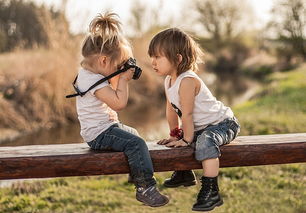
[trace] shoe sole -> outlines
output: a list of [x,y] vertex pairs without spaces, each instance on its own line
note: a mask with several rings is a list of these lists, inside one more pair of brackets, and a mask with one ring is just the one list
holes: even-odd
[[214,208],[222,205],[223,204],[223,200],[221,200],[212,206],[208,208],[192,208],[192,211],[210,211],[214,209]]
[[188,182],[180,183],[175,185],[171,185],[163,184],[163,186],[169,188],[173,188],[181,186],[187,187],[196,185],[197,183],[197,181],[191,181],[193,182]]
[[165,203],[153,205],[150,205],[141,200],[137,198],[135,199],[147,206],[154,207],[160,207],[165,205],[169,202],[169,198],[167,199]]

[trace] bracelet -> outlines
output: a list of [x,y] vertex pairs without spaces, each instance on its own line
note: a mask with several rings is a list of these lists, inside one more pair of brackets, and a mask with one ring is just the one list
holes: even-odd
[[183,141],[189,146],[190,146],[192,142],[190,142],[186,141],[183,137],[182,140]]
[[180,128],[177,127],[173,129],[170,131],[170,136],[173,137],[177,137],[175,138],[179,139],[183,138],[183,130]]

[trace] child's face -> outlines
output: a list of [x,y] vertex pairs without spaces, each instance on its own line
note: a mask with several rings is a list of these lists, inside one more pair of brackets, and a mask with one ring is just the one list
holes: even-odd
[[176,73],[176,68],[168,59],[168,58],[163,55],[159,54],[161,55],[152,56],[151,59],[151,63],[154,70],[157,74],[162,76],[169,75]]

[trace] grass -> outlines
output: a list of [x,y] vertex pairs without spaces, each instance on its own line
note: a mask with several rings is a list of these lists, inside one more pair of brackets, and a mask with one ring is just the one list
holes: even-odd
[[[7,212],[119,212],[191,212],[190,209],[195,200],[200,185],[187,188],[182,187],[174,189],[169,189],[160,187],[163,193],[169,195],[171,200],[169,204],[160,208],[152,208],[144,206],[134,199],[135,195],[134,186],[127,183],[127,175],[115,175],[111,176],[107,176],[60,178],[45,181],[25,182],[15,184],[11,187],[2,189],[0,193],[0,211],[4,213]],[[306,209],[305,202],[306,198],[305,187],[306,187],[305,180],[306,174],[305,165],[299,164],[290,165],[255,167],[226,168],[221,171],[219,180],[222,195],[225,202],[223,206],[218,208],[213,212],[256,212],[260,213],[265,212],[304,212]],[[157,173],[156,178],[160,186],[163,180],[172,173],[167,172],[165,173]],[[201,176],[201,171],[196,171],[197,176]]]
[[265,134],[286,133],[301,132],[305,132],[306,126],[306,98],[305,94],[306,88],[306,64],[300,68],[289,72],[275,73],[268,78],[266,85],[258,95],[251,100],[234,108],[234,110],[243,127],[241,133],[242,135]]
[[[0,212],[115,212],[152,212],[156,213],[173,212],[190,212],[201,184],[187,188],[182,187],[173,189],[164,188],[161,184],[172,173],[156,173],[158,185],[162,192],[170,196],[170,203],[164,207],[152,208],[141,205],[135,198],[134,186],[127,183],[127,175],[99,176],[63,178],[16,183],[9,187],[0,189]],[[228,212],[237,213],[242,212],[263,213],[267,212],[272,213],[286,212],[291,213],[306,213],[306,164],[289,164],[287,165],[276,165],[253,167],[223,168],[220,173],[219,184],[225,202],[223,206],[216,208],[213,212]],[[295,132],[305,132],[306,126],[306,100],[305,96],[306,86],[306,66],[286,73],[276,73],[270,76],[265,87],[256,97],[234,109],[242,125],[242,135],[255,134],[284,133]],[[197,176],[201,177],[201,170],[196,171]]]

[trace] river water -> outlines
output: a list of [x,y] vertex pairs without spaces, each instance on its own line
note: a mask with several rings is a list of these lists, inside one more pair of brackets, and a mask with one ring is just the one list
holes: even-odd
[[[50,129],[43,129],[39,131],[19,137],[17,139],[9,141],[1,141],[0,146],[13,146],[34,145],[57,144],[82,143],[83,141],[80,135],[80,128],[79,123],[77,123]],[[128,111],[126,112],[120,113],[119,117],[124,124],[131,126],[137,129],[139,133],[144,139],[148,141],[152,141],[157,140],[163,137],[167,137],[169,132],[167,123],[160,113],[156,114],[152,113],[154,110],[148,110],[147,113],[142,113],[142,116],[135,117],[130,115],[133,114]]]

